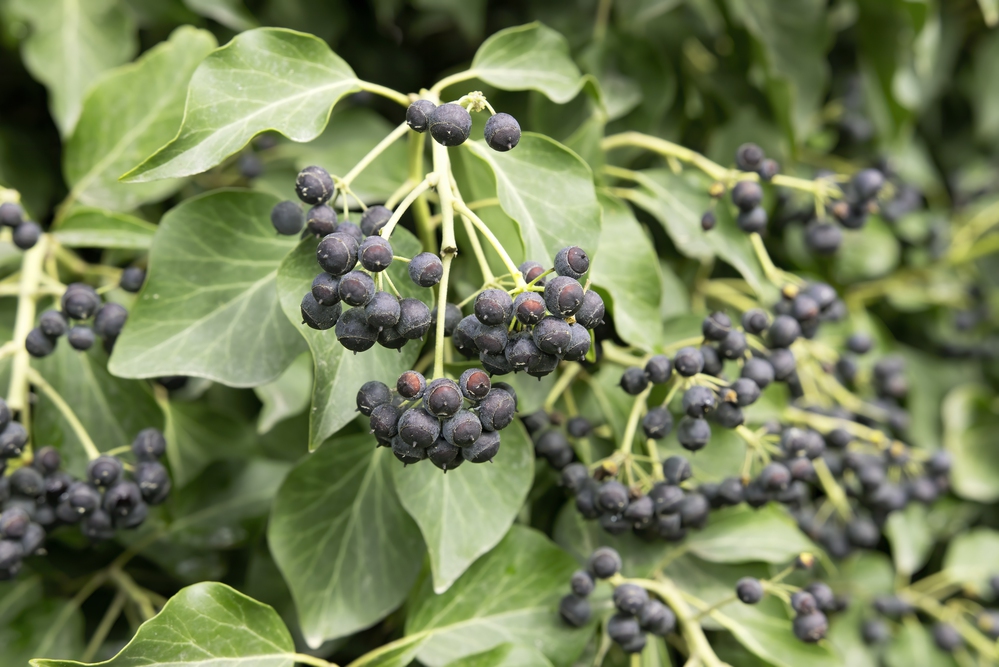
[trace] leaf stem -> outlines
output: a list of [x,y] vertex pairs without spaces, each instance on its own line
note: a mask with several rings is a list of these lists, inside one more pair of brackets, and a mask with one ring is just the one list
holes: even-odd
[[653,388],[651,384],[635,397],[621,442],[617,450],[627,453],[631,452],[634,439],[637,431],[638,423],[646,407],[647,398]]
[[582,365],[578,363],[570,363],[565,369],[549,392],[543,404],[543,408],[546,413],[551,413],[554,408],[556,402],[569,387],[577,376],[582,370]]
[[386,98],[396,102],[404,107],[408,107],[411,101],[409,96],[384,86],[361,80],[357,81],[359,87],[362,91],[369,92]]
[[348,188],[355,178],[387,149],[398,140],[404,136],[410,131],[407,123],[403,122],[384,138],[374,147],[337,183]]
[[288,655],[297,663],[300,663],[317,667],[337,667],[337,665],[318,657],[300,653],[296,653]]
[[472,68],[467,70],[453,74],[437,82],[430,90],[431,93],[438,97],[443,90],[452,85],[465,81],[476,78],[478,73]]
[[27,374],[30,367],[30,357],[25,346],[25,339],[35,323],[37,293],[42,277],[44,261],[48,251],[51,237],[47,234],[43,234],[35,246],[24,253],[18,295],[17,311],[12,341],[17,347],[13,359],[10,383],[6,400],[11,410],[25,413],[21,423],[27,428],[30,421],[27,417],[28,406],[27,393]]
[[106,611],[90,640],[80,660],[85,663],[92,661],[94,657],[120,615],[128,598],[124,591],[120,590],[115,596]]
[[418,183],[402,201],[393,213],[389,220],[379,233],[385,240],[390,238],[392,233],[406,211],[417,198],[436,184],[437,180],[433,174],[429,174],[422,182]]
[[87,431],[71,408],[58,391],[49,384],[39,372],[29,366],[26,371],[26,379],[36,386],[52,401],[71,427],[87,454],[90,461],[102,455],[87,432]]
[[450,166],[448,149],[434,141],[432,149],[434,171],[432,175],[437,181],[442,223],[442,238],[440,251],[443,267],[443,274],[439,286],[437,308],[437,323],[435,341],[434,378],[444,378],[445,321],[451,263],[458,251],[454,234],[454,200],[450,180]]
[[484,222],[470,209],[461,200],[455,203],[455,209],[462,215],[467,217],[482,234],[499,255],[507,269],[514,278],[518,289],[527,285],[519,269],[503,246]]

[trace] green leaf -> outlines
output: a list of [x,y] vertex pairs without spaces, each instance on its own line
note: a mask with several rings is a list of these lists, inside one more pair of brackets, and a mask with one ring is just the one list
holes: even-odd
[[174,485],[180,489],[196,477],[213,461],[243,458],[249,454],[255,443],[256,435],[251,424],[216,409],[205,401],[188,403],[177,401],[164,401],[163,406],[166,423],[164,431],[167,442],[167,457],[169,461]]
[[553,538],[557,544],[571,554],[580,565],[584,565],[594,550],[601,546],[611,546],[621,555],[623,563],[622,571],[625,576],[634,577],[652,576],[659,565],[679,554],[679,546],[647,542],[630,533],[618,536],[612,536],[602,529],[597,521],[586,521],[576,508],[574,502],[570,501],[564,504],[557,516],[553,533]]
[[276,497],[267,534],[271,551],[292,592],[304,636],[311,647],[318,647],[325,640],[352,634],[377,622],[402,603],[421,569],[423,548],[418,529],[400,504],[390,478],[392,468],[402,467],[388,448],[377,447],[370,435],[331,439],[297,466],[288,476]]
[[254,135],[267,130],[275,130],[298,142],[310,141],[320,134],[327,123],[332,106],[346,94],[359,90],[357,78],[351,68],[321,40],[311,35],[278,28],[260,28],[242,33],[207,57],[196,70],[191,80],[183,123],[174,139],[123,177],[126,182],[142,182],[190,175],[206,171],[245,146]]
[[632,195],[632,202],[644,209],[660,222],[679,251],[684,255],[703,262],[717,257],[736,269],[757,292],[776,294],[764,277],[747,235],[738,229],[727,206],[716,206],[717,225],[710,233],[704,232],[700,224],[702,214],[710,208],[712,203],[708,190],[710,182],[703,174],[690,170],[678,175],[667,169],[641,171],[643,177]]
[[178,189],[183,181],[175,180],[143,184],[125,184],[118,181],[120,175],[173,138],[182,121],[187,87],[195,68],[218,45],[210,32],[186,26],[176,29],[168,40],[157,45],[132,64],[121,67],[102,77],[89,91],[84,100],[80,118],[66,146],[63,162],[64,176],[71,189],[69,197],[86,204],[124,211],[133,209],[141,204],[165,198]]
[[478,464],[467,463],[446,474],[431,464],[394,467],[393,477],[398,495],[403,505],[419,526],[428,548],[435,592],[444,592],[481,556],[495,546],[504,536],[520,509],[533,481],[534,459],[533,446],[523,426],[516,422],[501,432],[501,449],[492,463]]
[[950,477],[955,491],[960,497],[987,503],[999,499],[999,456],[994,445],[994,438],[999,421],[992,408],[993,394],[984,385],[964,384],[953,389],[946,396],[942,405],[943,437],[945,446],[954,459]]
[[703,559],[714,562],[731,563],[758,561],[779,564],[788,563],[801,553],[815,551],[816,547],[796,526],[794,521],[779,507],[769,505],[756,510],[741,506],[724,509],[711,513],[709,524],[702,530],[691,533],[685,541],[688,551]]
[[84,617],[79,608],[68,600],[45,598],[22,611],[17,617],[0,625],[0,646],[4,646],[4,661],[11,665],[25,665],[33,658],[44,656],[55,659],[72,657],[80,654],[84,647]]
[[248,30],[257,26],[258,22],[243,4],[241,0],[184,0],[184,4],[194,12],[211,19],[235,31]]
[[566,589],[565,583],[577,567],[576,562],[539,532],[515,525],[496,548],[479,560],[443,595],[434,595],[431,581],[427,579],[413,601],[406,625],[406,634],[427,639],[416,656],[426,667],[439,667],[460,658],[485,651],[499,644],[511,642],[533,646],[543,654],[557,667],[569,667],[589,640],[589,629],[572,629],[558,617],[557,606]]
[[[303,240],[281,265],[277,279],[279,297],[286,316],[299,330],[311,349],[315,367],[310,420],[310,448],[314,449],[356,417],[356,394],[361,385],[370,380],[378,380],[393,385],[402,372],[412,367],[419,353],[420,343],[410,342],[401,351],[389,350],[378,345],[360,354],[351,353],[337,341],[334,330],[316,331],[301,323],[300,305],[303,295],[309,290],[315,277],[321,270],[316,261],[317,241],[312,237]],[[426,299],[430,296],[429,291],[416,286],[409,277],[406,264],[394,261],[386,271],[403,296]],[[406,230],[396,227],[391,240],[395,253],[410,258],[421,251],[420,243]]]
[[44,592],[42,587],[43,583],[41,576],[22,576],[16,579],[0,583],[0,627],[6,626],[21,613],[41,601]]
[[797,639],[792,632],[791,620],[786,617],[783,604],[771,598],[757,605],[744,605],[737,603],[727,606],[717,619],[722,626],[731,632],[740,643],[757,656],[778,667],[799,667],[804,664],[813,667],[837,667],[843,664],[826,646],[804,643]]
[[551,667],[552,663],[541,653],[531,647],[518,644],[504,643],[484,652],[464,657],[449,663],[446,667]]
[[[112,376],[106,371],[107,355],[97,346],[87,352],[80,352],[73,349],[66,340],[61,340],[52,355],[32,361],[33,365],[70,406],[98,448],[103,451],[130,445],[136,434],[145,427],[162,427],[163,416],[147,384]],[[67,470],[80,477],[84,475],[88,459],[82,445],[60,411],[44,394],[40,394],[34,417],[34,437],[36,442],[53,445],[60,450]]]
[[893,561],[900,575],[910,576],[922,568],[929,556],[934,543],[934,538],[927,519],[928,513],[926,507],[917,503],[910,503],[904,510],[892,513],[889,517],[885,527],[885,532],[891,544]]
[[303,353],[274,381],[254,388],[254,391],[263,404],[257,423],[257,432],[263,434],[271,430],[278,422],[297,415],[305,411],[311,403],[313,380],[313,364],[311,355]]
[[658,259],[652,243],[628,206],[620,200],[602,196],[598,199],[602,209],[603,223],[595,257],[588,278],[611,298],[606,308],[614,314],[614,327],[623,340],[648,351],[662,342],[662,321],[659,311],[662,293]]
[[91,207],[76,207],[52,233],[59,243],[67,247],[131,249],[146,250],[151,246],[156,230],[156,226],[144,220],[127,214]]
[[538,22],[499,31],[484,41],[476,53],[468,73],[501,90],[536,90],[558,103],[566,103],[575,97],[583,85],[583,77],[570,56],[568,43],[562,35]]
[[975,126],[977,137],[994,143],[999,138],[999,88],[990,84],[999,63],[999,33],[990,30],[978,43],[974,50],[973,85],[969,96],[974,109]]
[[559,250],[568,245],[578,245],[594,256],[600,235],[601,215],[589,167],[578,156],[548,137],[526,132],[515,150],[502,153],[491,150],[481,141],[465,143],[469,151],[488,164],[495,175],[498,195],[503,210],[518,223],[526,258],[548,264]]
[[[128,644],[113,658],[100,664],[108,667],[157,666],[168,667],[221,665],[251,667],[293,667],[294,643],[284,623],[272,608],[256,601],[221,583],[207,582],[185,587],[170,599],[159,614],[142,625]],[[82,664],[74,661],[40,659],[31,661],[32,667],[66,667]]]
[[995,574],[995,554],[999,552],[999,532],[988,528],[975,528],[955,537],[948,547],[943,561],[942,570],[947,573],[947,580],[959,583],[969,592],[980,597],[987,594],[990,589],[988,579]]
[[887,667],[952,667],[956,664],[952,658],[938,649],[929,632],[915,617],[907,617],[902,622],[901,627],[884,653],[884,662]]
[[879,216],[869,216],[868,222],[862,230],[844,230],[842,244],[833,261],[833,271],[837,282],[846,284],[880,277],[888,274],[897,266],[901,257],[901,246],[896,236],[884,221]]
[[171,210],[161,221],[150,255],[150,268],[147,282],[114,349],[109,369],[121,377],[152,377],[178,375],[202,377],[234,386],[255,386],[275,379],[306,347],[280,309],[275,279],[280,262],[295,245],[295,239],[275,234],[269,213],[278,200],[271,195],[226,189],[189,199]]
[[[357,107],[336,110],[333,114],[329,125],[320,137],[308,144],[287,147],[289,151],[294,151],[296,168],[300,169],[310,165],[322,165],[333,175],[344,176],[382,140],[395,128],[380,115],[371,109]],[[370,163],[351,183],[351,191],[365,203],[385,202],[408,177],[406,142],[400,140],[395,142]],[[292,193],[288,182],[288,194]]]
[[26,21],[31,27],[31,33],[22,43],[22,55],[28,71],[48,88],[50,110],[62,137],[70,134],[80,116],[84,94],[89,86],[103,72],[131,59],[138,46],[135,27],[122,6],[114,0],[54,0],[43,2],[32,0],[11,0],[9,7],[12,13]]

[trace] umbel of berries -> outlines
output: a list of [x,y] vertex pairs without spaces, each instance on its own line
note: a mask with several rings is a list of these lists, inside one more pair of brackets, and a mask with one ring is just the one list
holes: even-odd
[[[448,103],[437,106],[430,100],[421,99],[414,102],[407,108],[406,121],[411,130],[422,133],[428,131],[437,143],[449,147],[461,145],[469,138],[472,125],[471,113],[459,103]],[[486,121],[483,136],[488,146],[494,150],[504,152],[513,149],[521,140],[521,128],[516,119],[508,113],[498,113],[493,115]]]
[[128,311],[119,304],[111,302],[102,305],[100,297],[94,287],[81,283],[74,283],[68,286],[61,299],[60,310],[53,309],[44,311],[39,317],[37,326],[28,333],[25,342],[26,349],[33,357],[44,357],[53,353],[60,337],[65,336],[74,349],[84,351],[92,347],[98,337],[102,338],[106,350],[110,353],[128,318]]

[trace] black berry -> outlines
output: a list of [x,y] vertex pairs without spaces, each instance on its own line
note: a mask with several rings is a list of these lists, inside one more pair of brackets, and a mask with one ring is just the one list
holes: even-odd
[[450,147],[458,146],[468,139],[472,123],[472,119],[468,111],[456,103],[447,103],[435,108],[428,116],[428,127],[433,139],[442,145]]
[[306,223],[309,233],[318,238],[321,238],[336,231],[338,223],[338,217],[336,211],[325,203],[311,208],[306,215]]
[[554,266],[556,273],[561,276],[566,276],[578,280],[587,272],[590,266],[590,262],[589,258],[583,249],[577,246],[569,246],[559,250],[555,257]]
[[406,112],[406,122],[412,130],[422,133],[428,129],[430,120],[430,116],[437,107],[431,100],[421,99],[411,103]]
[[295,189],[298,196],[305,204],[316,205],[324,203],[333,195],[334,186],[332,178],[326,170],[317,166],[308,166],[299,173],[296,179]]

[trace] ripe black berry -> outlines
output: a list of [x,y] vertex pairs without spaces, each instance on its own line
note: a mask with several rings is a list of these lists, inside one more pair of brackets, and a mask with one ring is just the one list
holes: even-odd
[[431,287],[439,283],[443,275],[443,265],[441,259],[435,254],[428,252],[424,252],[415,256],[411,261],[408,268],[409,274],[413,282],[422,287]]
[[837,604],[834,593],[828,585],[822,582],[815,581],[804,588],[812,595],[815,600],[819,610],[829,612],[836,610]]
[[577,322],[570,325],[572,335],[569,344],[563,353],[563,358],[567,361],[583,361],[589,351],[591,341],[589,331]]
[[364,241],[365,237],[359,226],[349,221],[343,221],[336,226],[335,233],[341,233],[351,237],[359,244]]
[[409,370],[402,373],[397,380],[397,391],[402,398],[407,399],[415,399],[420,398],[424,395],[427,384],[424,376],[420,373],[414,370]]
[[126,291],[131,293],[135,293],[139,292],[146,278],[146,270],[135,266],[124,269],[121,275],[119,283],[121,288]]
[[337,229],[338,219],[336,211],[331,207],[325,204],[312,207],[305,216],[308,232],[317,238],[321,238],[329,234],[334,233]]
[[348,305],[358,307],[367,305],[373,298],[376,292],[376,288],[373,277],[361,271],[355,270],[349,272],[338,280],[338,292],[341,300]]
[[25,213],[23,208],[20,204],[13,202],[5,202],[0,205],[0,225],[11,227],[16,227],[24,221],[25,217]]
[[609,547],[600,547],[593,552],[588,561],[587,569],[598,579],[607,579],[620,572],[622,565],[621,558],[617,551]]
[[112,517],[101,509],[98,509],[84,517],[81,523],[81,532],[88,538],[93,541],[102,541],[112,539],[115,535]]
[[755,308],[745,312],[742,317],[742,325],[746,332],[751,334],[758,335],[765,331],[769,322],[766,312],[761,309]]
[[614,480],[608,480],[599,487],[596,498],[599,507],[604,511],[608,513],[615,514],[622,512],[628,503],[628,489],[622,484]]
[[800,614],[810,614],[819,610],[818,602],[810,592],[802,590],[794,593],[791,597],[791,605],[794,611]]
[[[445,306],[445,320],[444,335],[448,337],[452,336],[458,324],[462,318],[462,312],[455,303],[447,303]],[[436,325],[437,321],[438,307],[436,307],[431,310],[431,324],[430,329],[436,332]]]
[[764,389],[775,380],[775,371],[773,366],[768,360],[758,357],[751,357],[745,361],[741,373],[741,377],[750,380],[756,384],[760,390]]
[[369,422],[370,430],[377,440],[386,441],[392,438],[398,434],[400,417],[402,416],[402,409],[387,401],[376,406],[370,411]]
[[744,577],[737,581],[735,590],[737,596],[740,601],[746,604],[756,604],[761,601],[764,595],[763,587],[761,583],[758,579],[751,577]]
[[295,189],[298,196],[303,202],[312,205],[324,204],[332,196],[334,189],[333,179],[326,170],[318,166],[308,166],[299,173],[296,179]]
[[736,155],[736,166],[743,171],[755,171],[761,164],[765,156],[763,149],[755,143],[744,143],[737,148]]
[[107,338],[116,338],[121,332],[128,317],[128,312],[122,305],[115,303],[106,303],[96,313],[93,325],[95,332],[102,337]]
[[105,492],[103,500],[103,508],[115,520],[128,516],[139,506],[143,504],[139,487],[132,481],[120,480],[109,487]]
[[61,302],[63,312],[72,319],[79,320],[89,319],[94,314],[101,304],[100,298],[94,289],[88,285],[81,283],[73,283],[68,286],[62,297]]
[[792,352],[786,349],[779,348],[772,351],[768,361],[773,369],[774,379],[778,381],[787,381],[794,376],[796,367],[796,361]]
[[603,301],[599,294],[590,288],[584,293],[582,303],[574,316],[577,323],[588,329],[593,329],[603,323],[605,312],[605,306]]
[[680,508],[681,525],[684,527],[695,528],[702,528],[707,519],[710,509],[710,504],[707,498],[701,493],[692,493],[685,496]]
[[[412,408],[404,412],[398,419],[397,430],[399,438],[407,444],[413,447],[428,448],[436,443],[440,435],[440,424],[439,419],[422,408]],[[377,409],[373,416],[377,413]]]
[[445,471],[457,468],[464,460],[462,456],[461,449],[449,443],[440,437],[432,446],[427,449],[427,456],[435,466]]
[[430,330],[431,316],[429,307],[418,299],[406,297],[400,300],[400,318],[395,330],[404,338],[411,340],[422,338]]
[[376,293],[364,308],[366,320],[369,326],[379,331],[393,327],[399,322],[401,311],[398,299],[392,294],[383,291]]
[[761,393],[759,385],[751,379],[746,377],[742,377],[734,382],[730,388],[735,392],[736,398],[736,403],[740,406],[744,407],[755,403],[758,399]]
[[781,491],[787,488],[791,481],[791,475],[786,466],[778,462],[772,462],[763,468],[759,476],[759,480],[765,489],[772,492]]
[[885,181],[884,176],[880,170],[868,168],[861,171],[856,174],[851,181],[854,192],[859,200],[864,201],[874,199],[878,194]]
[[735,403],[729,402],[722,402],[712,415],[715,422],[724,428],[732,429],[743,424],[745,420],[745,416],[740,406]]
[[46,446],[36,451],[31,464],[45,475],[49,475],[57,472],[61,465],[61,456],[58,450],[51,446]]
[[665,438],[671,432],[673,423],[672,414],[664,407],[658,406],[650,409],[642,419],[642,426],[644,434],[648,438],[658,440]]
[[8,423],[2,432],[0,432],[0,459],[7,459],[19,457],[23,452],[24,447],[27,442],[27,433],[23,426],[19,423],[9,421],[9,410],[8,413]]
[[424,397],[424,404],[429,412],[439,417],[449,417],[458,412],[462,405],[462,395],[458,386],[454,381],[446,378],[437,378],[428,384]]
[[512,314],[513,302],[510,296],[506,291],[499,289],[486,289],[476,297],[474,305],[474,315],[485,325],[498,325],[508,323]]
[[430,116],[437,107],[431,100],[421,99],[411,103],[406,112],[406,122],[412,130],[422,133],[428,129]]
[[497,455],[500,445],[500,433],[491,431],[484,431],[475,443],[470,446],[463,449],[462,453],[463,459],[471,463],[483,463],[491,460]]
[[479,369],[472,368],[463,372],[459,379],[458,386],[464,396],[468,399],[474,401],[478,401],[484,399],[490,392],[491,382],[487,374]]
[[428,127],[433,139],[442,145],[450,147],[458,146],[468,139],[472,123],[472,119],[468,111],[456,103],[447,103],[435,108],[428,116]]
[[516,411],[516,401],[510,393],[494,387],[480,403],[477,410],[481,422],[485,431],[500,431],[511,423]]
[[757,170],[756,170],[762,181],[769,182],[780,172],[780,165],[774,160],[770,158],[766,158],[762,162]]
[[559,607],[559,612],[561,616],[566,622],[574,627],[582,627],[586,625],[590,618],[591,614],[591,608],[587,599],[574,594],[570,594],[562,598]]
[[338,340],[345,348],[354,352],[362,352],[372,348],[377,338],[378,332],[367,324],[364,310],[360,308],[352,308],[341,314],[335,325],[335,333]]
[[624,518],[636,525],[642,525],[651,520],[655,512],[655,507],[654,500],[646,494],[631,501],[628,505],[624,512]]
[[25,340],[25,348],[31,356],[38,358],[44,357],[52,353],[55,348],[56,340],[45,335],[41,328],[36,327],[29,331]]
[[763,194],[761,186],[755,181],[744,180],[738,182],[732,189],[731,194],[732,202],[743,212],[749,211],[759,206],[762,200]]
[[544,290],[544,297],[548,311],[554,315],[561,317],[568,317],[574,315],[582,305],[584,293],[582,287],[578,281],[568,276],[559,275],[547,281]]
[[87,477],[91,482],[100,486],[108,486],[116,481],[120,476],[122,472],[122,464],[117,458],[112,456],[103,455],[91,461],[90,461],[87,467]]
[[730,332],[732,325],[731,319],[724,312],[713,312],[704,319],[702,323],[702,333],[705,338],[712,341],[723,341]]
[[573,574],[570,580],[570,586],[574,594],[583,597],[588,596],[595,589],[595,581],[593,575],[585,570],[576,570]]
[[623,583],[616,587],[613,593],[612,599],[615,606],[620,612],[634,616],[638,614],[644,605],[650,600],[647,591],[643,588],[635,584],[627,583]]
[[747,233],[761,233],[766,229],[768,218],[766,211],[759,205],[747,211],[740,211],[736,219],[736,222],[739,229]]
[[282,234],[286,236],[293,236],[303,230],[302,227],[305,223],[305,217],[302,213],[301,207],[293,201],[283,201],[276,205],[271,210],[271,223],[277,231],[278,234]]
[[336,232],[324,237],[319,243],[317,249],[317,261],[325,271],[335,276],[341,276],[352,270],[357,262],[358,241],[348,233]]
[[526,370],[527,374],[533,377],[542,378],[552,373],[557,367],[560,360],[558,356],[541,351],[537,357],[531,360]]
[[869,334],[858,332],[849,336],[846,343],[849,350],[857,354],[864,354],[870,351],[873,346],[873,339]]
[[521,129],[516,119],[511,115],[504,113],[496,113],[485,122],[484,135],[487,145],[494,150],[502,152],[509,151],[519,143],[521,136]]
[[701,227],[703,231],[709,231],[715,228],[717,224],[717,217],[713,211],[706,211],[702,216],[700,221]]
[[699,349],[691,347],[684,347],[677,352],[674,358],[674,367],[679,374],[688,377],[695,375],[701,372],[704,366],[704,359]]
[[801,334],[801,327],[797,320],[788,315],[778,315],[774,320],[769,329],[768,336],[770,346],[778,348],[788,348]]
[[568,323],[558,317],[547,316],[533,328],[532,335],[535,343],[540,350],[549,354],[560,354],[570,344],[572,336],[571,328]]
[[587,272],[590,266],[590,262],[589,258],[583,249],[577,246],[569,246],[559,250],[555,257],[554,266],[556,273],[560,276],[566,276],[578,280]]
[[861,625],[861,636],[865,644],[870,645],[877,645],[886,642],[891,636],[891,631],[887,624],[882,619],[865,619]]
[[23,553],[22,549],[18,541],[10,540],[0,540],[0,571],[11,572],[19,570]]
[[693,386],[684,393],[682,403],[684,411],[692,417],[702,417],[715,407],[716,401],[714,393],[710,388],[702,386]]
[[821,612],[814,612],[809,614],[799,615],[793,620],[793,630],[796,637],[803,642],[814,643],[824,638],[828,630],[828,622],[826,616]]
[[671,456],[663,462],[662,466],[665,480],[671,485],[678,485],[692,476],[692,470],[690,464],[684,457],[678,456]]
[[393,250],[391,244],[386,240],[378,236],[369,236],[362,241],[358,247],[358,260],[364,268],[369,271],[376,272],[384,271],[391,263],[393,259]]
[[813,252],[820,255],[830,255],[835,254],[840,247],[843,239],[842,232],[840,226],[829,222],[821,222],[815,221],[806,226],[805,239],[808,248]]
[[466,410],[459,410],[455,415],[443,422],[442,435],[449,443],[459,447],[466,447],[475,443],[482,433],[482,425],[478,417],[473,412]]
[[155,428],[147,428],[140,431],[136,436],[131,445],[131,450],[138,460],[142,461],[151,460],[155,460],[161,457],[165,454],[167,444],[163,433]]
[[[531,283],[541,276],[545,271],[544,267],[539,263],[534,261],[529,260],[522,263],[518,268],[520,270],[525,281]],[[540,286],[544,286],[545,282],[543,278],[534,284]]]
[[745,354],[747,347],[745,336],[742,331],[732,330],[725,337],[718,345],[718,351],[720,355],[726,359],[739,359]]
[[23,508],[17,507],[12,507],[0,513],[0,537],[11,539],[19,539],[25,534],[31,521],[29,515]]
[[627,654],[638,654],[642,652],[647,644],[647,637],[643,634],[639,634],[627,642],[620,644],[620,647],[623,652]]
[[339,301],[330,306],[323,305],[318,302],[312,292],[309,292],[304,295],[300,308],[303,322],[313,329],[322,330],[327,330],[334,327],[340,318],[342,309]]
[[677,431],[677,438],[682,447],[690,451],[697,451],[703,448],[710,441],[711,433],[710,426],[705,419],[685,416],[680,421]]
[[644,368],[645,375],[652,384],[662,384],[668,381],[672,374],[672,362],[666,355],[656,355],[648,360]]
[[642,368],[636,366],[627,368],[621,376],[620,385],[625,392],[631,395],[637,395],[643,392],[647,387],[649,382]]
[[39,327],[45,335],[51,338],[56,338],[65,334],[67,330],[67,322],[63,314],[55,310],[47,310],[40,315],[39,322]]
[[569,464],[561,470],[561,484],[573,493],[577,493],[583,489],[590,480],[590,475],[585,465],[578,462]]
[[338,289],[339,279],[327,273],[323,272],[316,276],[312,284],[311,291],[313,296],[318,303],[323,306],[334,306],[340,302],[340,298]]
[[632,614],[616,613],[607,621],[606,630],[611,639],[620,644],[626,644],[641,635],[641,630],[637,619]]
[[42,233],[42,228],[36,223],[31,221],[26,221],[16,226],[13,232],[12,239],[15,246],[23,250],[27,250],[33,247],[39,239]]
[[643,606],[638,615],[639,623],[642,629],[655,635],[662,637],[672,632],[676,625],[676,617],[672,610],[658,600],[650,599]]

